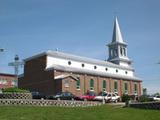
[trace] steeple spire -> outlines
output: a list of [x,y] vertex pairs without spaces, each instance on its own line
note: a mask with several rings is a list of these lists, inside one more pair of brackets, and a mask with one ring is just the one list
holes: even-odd
[[109,45],[108,43],[109,51],[109,56],[108,61],[113,63],[116,64],[127,67],[131,67],[131,63],[132,61],[128,58],[127,53],[127,45],[123,40],[119,25],[117,17],[115,17],[114,24],[113,32],[112,41]]
[[116,43],[116,42],[120,43],[124,43],[121,32],[119,25],[117,16],[115,17],[114,26],[112,39],[112,43]]

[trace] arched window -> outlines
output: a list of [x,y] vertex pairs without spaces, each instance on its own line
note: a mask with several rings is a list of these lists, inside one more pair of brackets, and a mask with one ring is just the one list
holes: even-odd
[[64,87],[69,87],[69,81],[70,80],[66,79],[64,81]]
[[113,49],[111,49],[110,52],[111,57],[113,57]]
[[106,91],[106,81],[104,79],[102,85],[102,90],[105,91]]
[[79,89],[80,89],[80,79],[81,78],[77,77],[78,80],[76,82],[76,88]]
[[134,93],[137,94],[137,92],[138,88],[136,82],[134,85]]
[[120,48],[120,52],[123,57],[123,50],[121,46]]
[[118,82],[116,80],[114,83],[114,92],[118,92]]
[[90,90],[94,90],[94,80],[92,79],[90,79]]
[[124,93],[127,94],[128,94],[128,83],[124,83]]
[[126,50],[127,49],[123,48],[124,56],[126,56]]
[[118,54],[117,49],[114,49],[114,57],[117,57]]

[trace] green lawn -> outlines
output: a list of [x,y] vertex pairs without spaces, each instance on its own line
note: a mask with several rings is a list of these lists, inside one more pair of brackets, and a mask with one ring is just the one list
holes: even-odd
[[53,107],[12,107],[0,106],[0,120],[160,120],[160,111],[156,110],[147,110],[128,108],[122,108],[118,106],[111,106],[106,105],[102,106],[93,107],[83,108],[73,108]]

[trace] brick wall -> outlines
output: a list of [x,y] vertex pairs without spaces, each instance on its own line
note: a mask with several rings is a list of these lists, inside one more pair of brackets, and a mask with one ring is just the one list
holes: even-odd
[[141,94],[141,83],[140,81],[126,80],[118,79],[114,78],[110,78],[99,76],[89,75],[85,74],[73,73],[61,71],[56,70],[55,72],[55,76],[63,74],[71,74],[76,77],[79,77],[80,79],[80,88],[78,91],[76,88],[76,81],[71,78],[66,78],[69,80],[69,84],[70,84],[68,88],[64,87],[64,80],[66,79],[62,80],[62,87],[62,91],[69,91],[73,93],[74,94],[78,95],[82,95],[88,91],[89,89],[90,91],[90,86],[89,82],[91,78],[92,79],[94,80],[94,92],[98,93],[102,92],[103,86],[102,88],[103,80],[107,81],[106,82],[106,88],[107,92],[114,92],[114,82],[116,81],[118,84],[118,93],[121,97],[123,95],[124,91],[124,83],[127,83],[128,85],[128,93],[129,95],[133,95],[134,93],[134,84],[136,83],[138,87],[137,88],[138,96],[142,95]]
[[45,71],[46,63],[46,56],[43,56],[39,57],[35,59],[30,60],[25,63],[24,70],[24,78],[19,79],[19,82],[18,83],[20,88],[28,89],[29,90],[33,91],[37,91],[47,95],[49,94],[53,94],[55,93],[54,76],[54,71]]
[[16,76],[15,75],[7,74],[1,74],[0,72],[0,89],[2,89],[16,86],[16,84],[14,84],[15,80],[16,80]]

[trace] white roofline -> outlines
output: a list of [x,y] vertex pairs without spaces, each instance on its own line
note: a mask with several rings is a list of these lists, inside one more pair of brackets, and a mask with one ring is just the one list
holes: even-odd
[[134,71],[135,70],[131,67],[127,67],[114,64],[108,61],[104,61],[96,59],[85,57],[83,57],[71,54],[61,52],[48,50],[47,52],[44,52],[33,56],[28,58],[24,59],[25,62],[31,60],[45,55],[53,57],[65,59],[78,61],[80,62],[89,63],[97,65],[100,65],[108,67],[113,67],[120,68],[128,70],[130,70]]

